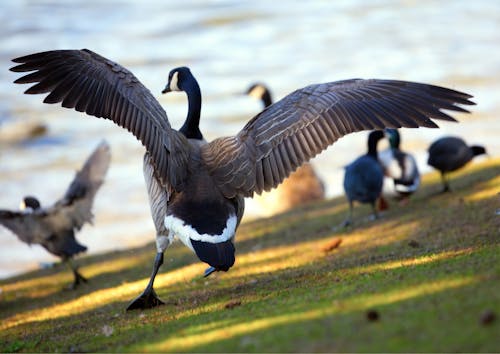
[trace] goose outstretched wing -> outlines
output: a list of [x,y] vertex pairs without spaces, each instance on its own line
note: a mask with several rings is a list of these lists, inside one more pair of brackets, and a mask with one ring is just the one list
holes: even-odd
[[63,198],[49,208],[38,209],[29,213],[6,210],[0,210],[0,224],[2,224],[14,233],[23,241],[27,243],[42,243],[47,240],[53,235],[65,230],[70,230],[79,229],[87,222],[91,222],[93,216],[91,210],[94,197],[97,191],[102,184],[106,173],[108,169],[111,157],[109,145],[103,140],[86,161],[82,169],[77,172],[72,182],[68,188]]
[[456,120],[441,110],[448,110],[462,112],[469,112],[458,105],[473,105],[468,94],[437,86],[419,83],[391,80],[369,79],[371,80],[353,79],[342,81],[312,85],[295,91],[269,107],[249,121],[243,129],[235,136],[216,139],[202,148],[202,156],[212,176],[224,195],[230,198],[236,195],[252,196],[254,192],[260,193],[275,187],[300,165],[313,157],[344,135],[361,130],[408,127],[438,127],[430,118],[451,121]]
[[60,103],[63,107],[72,108],[96,117],[109,119],[133,134],[140,140],[150,154],[159,180],[165,185],[170,185],[179,190],[187,172],[186,163],[189,152],[189,146],[185,137],[171,128],[165,111],[147,88],[143,86],[133,74],[122,66],[87,49],[80,50],[57,50],[38,53],[17,58],[12,60],[20,64],[9,69],[15,72],[32,72],[16,80],[15,83],[37,83],[25,91],[26,94],[50,93],[44,99],[45,103]]
[[51,235],[50,229],[48,223],[45,222],[46,213],[42,212],[26,213],[7,210],[0,210],[0,224],[2,225],[11,231],[22,241],[29,244],[37,244],[44,240],[48,239]]
[[93,217],[92,210],[93,201],[96,193],[104,181],[105,176],[109,167],[111,156],[109,145],[103,140],[88,158],[82,168],[78,171],[62,199],[57,202],[53,207],[48,210],[49,215],[56,215],[67,223],[66,229],[74,228],[79,230],[85,222],[91,222]]

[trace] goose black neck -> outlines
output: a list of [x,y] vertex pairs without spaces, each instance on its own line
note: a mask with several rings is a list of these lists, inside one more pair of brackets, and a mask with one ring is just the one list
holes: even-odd
[[204,138],[199,128],[200,117],[201,111],[201,107],[202,101],[200,88],[195,78],[192,77],[188,80],[187,80],[183,88],[187,95],[188,99],[188,111],[186,120],[180,130],[188,139],[196,139],[200,140]]
[[374,131],[369,134],[368,141],[368,155],[375,158],[376,159],[378,158],[377,151],[377,145],[379,141],[380,140],[384,137],[384,133],[381,131]]
[[272,103],[272,98],[270,93],[269,90],[265,90],[261,98],[265,108],[269,107],[273,102]]

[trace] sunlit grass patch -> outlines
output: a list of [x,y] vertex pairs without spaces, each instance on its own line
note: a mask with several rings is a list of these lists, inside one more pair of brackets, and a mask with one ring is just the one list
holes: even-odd
[[[71,273],[61,268],[45,270],[2,281],[0,299],[0,351],[45,352],[94,351],[103,352],[183,351],[192,352],[430,352],[481,351],[498,352],[498,320],[483,325],[482,315],[486,312],[500,314],[500,263],[497,258],[500,251],[500,217],[494,214],[499,202],[498,190],[500,159],[472,164],[452,177],[453,193],[437,195],[439,175],[424,176],[422,189],[403,208],[394,203],[381,219],[372,222],[364,219],[370,212],[369,208],[359,208],[359,222],[347,229],[336,227],[346,216],[347,205],[343,197],[297,209],[274,217],[242,224],[236,237],[237,261],[228,273],[218,272],[207,278],[202,277],[205,265],[183,246],[177,243],[166,251],[164,264],[154,284],[157,292],[167,305],[150,310],[124,312],[127,303],[142,291],[148,280],[155,252],[154,244],[133,250],[79,259],[82,273],[90,278],[90,282],[75,292],[61,291],[62,287],[71,280]],[[340,239],[338,246],[325,252],[324,245]]]

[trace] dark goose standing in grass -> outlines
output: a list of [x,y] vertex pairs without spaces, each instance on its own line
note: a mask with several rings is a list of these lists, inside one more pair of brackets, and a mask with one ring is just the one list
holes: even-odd
[[449,136],[441,138],[432,143],[428,150],[428,165],[429,165],[440,171],[443,185],[443,192],[447,192],[450,191],[450,187],[445,174],[459,169],[464,166],[476,156],[483,154],[486,154],[486,149],[482,146],[475,145],[473,146],[468,146],[462,138]]
[[[325,199],[325,189],[324,184],[318,176],[310,163],[304,163],[294,172],[287,178],[283,182],[276,190],[279,205],[274,206],[272,202],[274,196],[268,199],[263,199],[261,203],[266,205],[266,209],[272,208],[274,212],[280,212],[311,202]],[[268,87],[262,83],[254,83],[249,87],[245,93],[249,96],[261,101],[265,109],[273,103],[272,95]]]
[[74,274],[74,280],[71,288],[75,288],[82,282],[88,281],[81,275],[72,260],[74,256],[82,252],[86,251],[87,247],[79,243],[75,238],[75,232],[81,229],[84,224],[92,222],[93,216],[91,209],[95,195],[103,182],[110,163],[110,149],[108,144],[103,141],[88,158],[81,170],[77,172],[64,196],[52,206],[47,208],[42,208],[40,203],[36,198],[31,196],[25,197],[21,203],[21,211],[0,210],[0,223],[17,235],[20,240],[28,244],[39,244],[52,254],[59,257],[68,264]]
[[416,191],[420,184],[420,175],[415,158],[410,154],[401,150],[400,145],[401,140],[400,135],[397,129],[386,129],[385,133],[389,140],[390,147],[378,153],[378,158],[384,170],[384,174],[392,179],[394,184],[394,188],[397,193],[403,197],[403,200],[407,200],[407,197]]
[[237,135],[219,138],[206,143],[198,127],[201,107],[201,93],[197,82],[188,68],[182,67],[170,71],[165,91],[183,91],[187,94],[189,105],[187,120],[179,131],[171,128],[165,111],[154,97],[133,74],[121,66],[87,49],[79,50],[54,50],[25,56],[12,60],[20,64],[10,69],[15,72],[32,72],[16,80],[15,83],[37,83],[24,92],[28,94],[48,93],[43,102],[56,103],[98,117],[110,119],[136,136],[147,150],[144,160],[144,169],[153,219],[157,230],[157,252],[151,277],[146,289],[128,308],[147,308],[162,304],[153,290],[154,279],[163,261],[163,254],[175,235],[204,262],[210,265],[206,275],[214,270],[227,271],[235,261],[234,235],[243,213],[244,198],[276,187],[294,170],[343,136],[354,131],[406,127],[438,127],[430,118],[456,121],[441,109],[466,112],[459,104],[473,105],[468,94],[432,85],[392,80],[358,79],[311,85],[293,92],[252,118]]
[[373,218],[378,218],[378,214],[376,208],[376,201],[380,196],[382,189],[384,176],[382,167],[378,160],[377,149],[378,142],[384,138],[384,132],[380,130],[370,132],[368,139],[368,149],[367,153],[359,157],[350,164],[346,166],[343,186],[349,203],[349,216],[343,224],[343,226],[348,226],[352,224],[353,208],[354,200],[363,203],[368,203],[372,206]]

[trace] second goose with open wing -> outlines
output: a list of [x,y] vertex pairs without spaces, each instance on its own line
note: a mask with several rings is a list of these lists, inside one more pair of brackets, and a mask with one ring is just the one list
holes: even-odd
[[55,50],[25,56],[12,60],[19,64],[10,69],[15,72],[32,72],[18,79],[15,83],[37,83],[26,90],[27,94],[49,93],[43,102],[56,103],[98,117],[109,119],[134,134],[145,147],[144,169],[150,200],[151,211],[157,231],[157,253],[152,274],[145,290],[128,308],[147,308],[162,304],[153,290],[154,279],[163,261],[163,253],[176,235],[200,258],[216,270],[227,271],[235,262],[233,238],[244,211],[244,198],[276,187],[294,170],[346,134],[363,130],[406,127],[438,127],[430,118],[456,121],[442,109],[467,112],[458,105],[473,105],[470,95],[438,86],[403,81],[371,79],[355,79],[311,85],[293,92],[252,118],[237,135],[219,138],[208,143],[204,141],[198,127],[201,105],[201,91],[189,68],[183,67],[170,71],[165,91],[186,91],[189,102],[189,112],[186,122],[179,131],[171,128],[166,113],[158,102],[133,74],[118,64],[86,49],[80,50]]
[[20,240],[28,244],[39,244],[52,254],[61,258],[72,269],[74,280],[70,288],[74,289],[88,280],[80,274],[76,265],[72,262],[72,258],[82,252],[86,251],[87,247],[79,243],[74,234],[82,228],[85,223],[91,223],[93,218],[92,207],[95,196],[103,182],[109,167],[111,156],[110,147],[104,140],[87,159],[83,166],[76,174],[63,197],[50,207],[42,207],[38,199],[32,196],[24,196],[21,206],[22,211],[0,210],[0,223],[17,235]]

